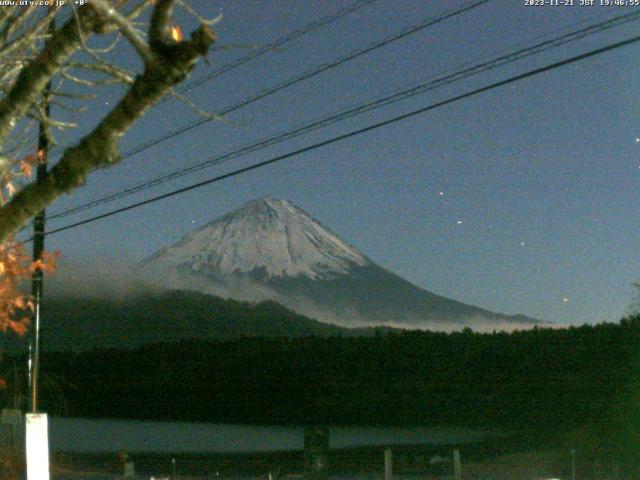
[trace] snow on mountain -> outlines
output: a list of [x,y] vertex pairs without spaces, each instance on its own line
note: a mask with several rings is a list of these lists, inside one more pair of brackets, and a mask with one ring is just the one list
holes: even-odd
[[238,300],[258,301],[273,300],[297,312],[315,319],[348,327],[378,325],[439,329],[454,329],[465,326],[502,329],[505,324],[517,329],[540,322],[523,316],[511,316],[493,312],[432,293],[416,286],[376,264],[287,200],[263,198],[248,203],[239,209],[190,233],[177,243],[161,250],[143,263],[143,270],[151,282],[169,288],[189,289]]
[[197,272],[209,271],[219,275],[232,275],[240,273],[262,272],[268,277],[296,277],[303,276],[313,280],[324,279],[347,273],[355,266],[363,266],[369,263],[366,257],[314,220],[305,212],[286,200],[270,198],[263,198],[248,203],[238,210],[210,223],[187,235],[178,243],[162,250],[145,262],[147,267],[186,267]]

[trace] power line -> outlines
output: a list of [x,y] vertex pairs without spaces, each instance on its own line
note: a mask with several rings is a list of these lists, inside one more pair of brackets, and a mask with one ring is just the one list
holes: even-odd
[[[354,4],[340,9],[333,13],[320,18],[296,30],[290,32],[277,39],[273,42],[243,57],[222,65],[221,67],[188,83],[177,92],[184,93],[239,67],[269,52],[274,51],[293,40],[321,27],[334,22],[343,17],[375,2],[376,0],[358,0]],[[173,97],[169,96],[164,96],[158,103],[164,102]],[[63,149],[66,147],[59,147],[51,150]]]
[[321,18],[283,36],[271,43],[256,51],[229,63],[210,73],[188,83],[184,87],[179,90],[180,94],[188,91],[214,79],[244,64],[269,52],[274,51],[287,43],[316,29],[333,22],[370,4],[377,0],[360,0],[350,6],[345,7],[331,14]]
[[372,43],[361,49],[353,51],[331,62],[322,64],[314,69],[300,75],[287,80],[226,108],[218,113],[216,117],[209,117],[185,126],[133,148],[122,155],[119,160],[123,160],[165,141],[180,135],[192,129],[207,123],[218,117],[226,115],[241,108],[285,89],[357,58],[443,21],[471,10],[491,1],[492,0],[477,0],[467,2],[455,9],[448,10],[435,17],[427,17],[417,24],[406,28],[399,32],[388,36],[380,41]]
[[134,185],[123,190],[77,206],[50,215],[49,219],[62,218],[140,192],[186,175],[262,149],[361,114],[432,90],[478,74],[557,47],[607,29],[613,28],[640,18],[640,11],[631,14],[621,15],[519,50],[492,59],[422,84],[396,92],[347,110],[328,116],[292,130],[263,139],[238,149],[217,156],[204,162]]
[[[49,231],[46,235],[51,235],[87,224],[192,190],[270,165],[295,156],[375,130],[392,124],[485,92],[571,64],[626,46],[639,42],[640,36],[636,36],[626,40],[614,43],[561,61],[555,62],[497,82],[470,91],[407,113],[322,141],[307,146],[237,170],[221,175],[142,201]],[[33,239],[27,239],[20,244],[27,243]]]
[[[226,115],[308,79],[337,67],[371,52],[432,26],[483,5],[492,0],[477,0],[470,2],[466,2],[459,8],[446,11],[436,17],[427,17],[415,25],[408,27],[397,33],[390,35],[379,41],[372,43],[365,47],[351,52],[330,62],[322,64],[311,70],[268,88],[257,94],[240,101],[228,107],[217,113],[217,117]],[[124,153],[120,159],[125,159],[167,140],[183,134],[188,131],[216,119],[209,117],[192,123],[144,143]]]

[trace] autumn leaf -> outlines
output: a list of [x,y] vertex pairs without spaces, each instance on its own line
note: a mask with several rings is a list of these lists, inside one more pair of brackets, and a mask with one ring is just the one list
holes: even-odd
[[12,182],[7,182],[5,185],[5,187],[9,195],[9,196],[13,196],[15,194],[16,190],[16,188]]
[[35,164],[36,162],[36,156],[32,154],[31,154],[24,156],[23,161],[24,161],[31,164]]
[[19,321],[8,320],[7,324],[7,328],[15,332],[18,336],[23,336],[26,332],[29,322],[28,318],[24,318]]
[[55,270],[59,252],[45,252],[40,260],[33,262],[24,247],[10,240],[0,245],[0,330],[13,332],[20,336],[24,336],[30,323],[28,316],[35,308],[33,301],[30,296],[24,294],[21,290],[24,284],[24,280],[29,278],[34,270],[39,268],[43,271],[50,272]]
[[46,271],[46,265],[43,259],[36,259],[38,260],[34,260],[31,264],[31,271],[34,272],[38,270],[42,271]]
[[42,252],[42,259],[45,265],[45,271],[52,272],[56,270],[57,266],[57,260],[61,255],[59,251],[52,252]]
[[26,177],[31,177],[33,168],[33,165],[29,162],[25,160],[21,160],[19,164],[19,169],[20,173]]
[[184,35],[180,27],[176,25],[172,24],[170,27],[170,32],[172,39],[176,42],[180,42],[184,39]]
[[27,307],[27,302],[25,298],[21,296],[18,296],[13,302],[16,308],[21,310],[25,310]]

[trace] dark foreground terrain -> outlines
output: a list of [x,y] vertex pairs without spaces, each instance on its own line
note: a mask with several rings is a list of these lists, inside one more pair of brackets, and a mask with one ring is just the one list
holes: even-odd
[[[592,461],[613,468],[637,469],[639,456],[640,406],[640,316],[612,324],[565,329],[538,329],[512,333],[476,334],[469,330],[450,334],[426,332],[388,333],[370,337],[244,338],[227,341],[187,340],[175,343],[149,345],[131,350],[100,350],[78,353],[46,353],[42,359],[42,407],[51,414],[90,417],[220,422],[250,424],[413,425],[462,425],[527,431],[556,442],[559,448],[576,448]],[[10,367],[12,359],[5,359],[5,366]],[[9,388],[3,394],[15,395]]]
[[[292,477],[304,473],[304,453],[300,451],[278,451],[267,453],[220,453],[198,454],[165,454],[133,453],[129,456],[134,463],[136,472],[142,478],[170,476],[174,473],[181,478],[209,478],[267,477],[270,472],[275,477]],[[510,437],[507,442],[480,442],[472,444],[429,446],[417,445],[389,446],[393,450],[394,470],[397,475],[450,476],[453,470],[452,453],[454,448],[459,449],[465,464],[479,464],[504,455],[512,455],[526,445],[531,445],[531,437]],[[329,454],[330,474],[353,479],[362,475],[373,475],[378,478],[384,470],[384,447],[361,447],[345,449],[332,449]],[[67,472],[83,472],[91,479],[98,472],[116,475],[122,473],[123,467],[122,461],[118,454],[99,454],[95,455],[66,453],[54,455],[52,463],[60,476]]]

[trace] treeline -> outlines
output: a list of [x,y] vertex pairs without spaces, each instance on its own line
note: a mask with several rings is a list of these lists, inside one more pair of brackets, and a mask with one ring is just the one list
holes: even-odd
[[151,345],[131,350],[98,350],[80,353],[45,353],[42,359],[41,407],[50,413],[62,415],[194,421],[281,424],[407,424],[476,425],[541,429],[570,429],[586,424],[622,422],[629,416],[639,419],[640,316],[619,323],[556,329],[537,329],[512,333],[477,334],[469,330],[457,333],[412,332],[380,334],[372,337],[288,338],[245,338],[225,342],[189,340],[176,343]]

